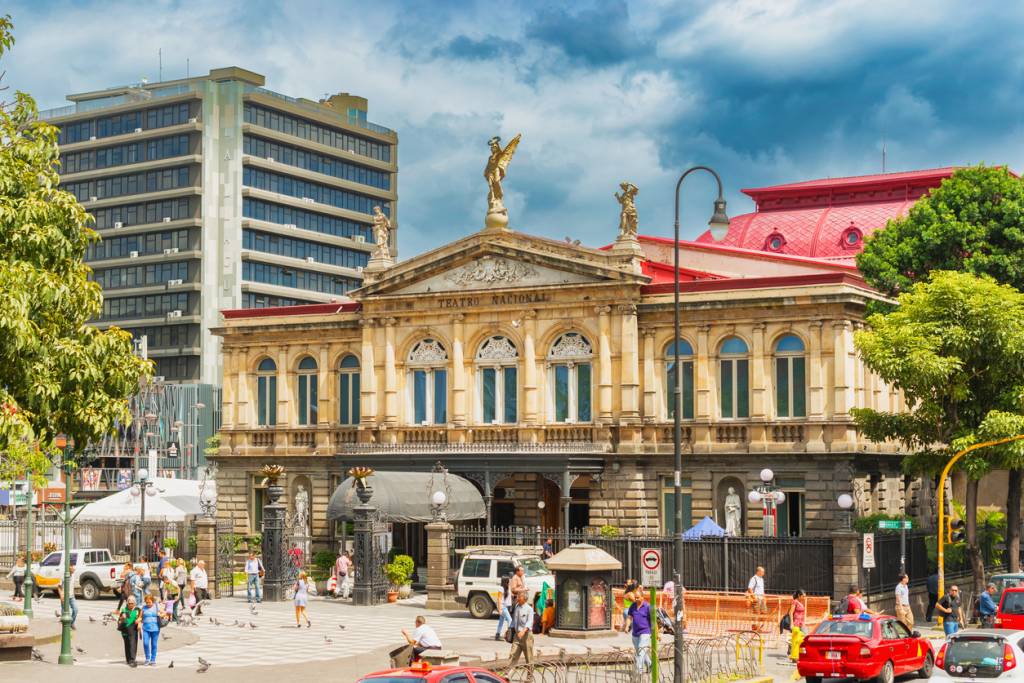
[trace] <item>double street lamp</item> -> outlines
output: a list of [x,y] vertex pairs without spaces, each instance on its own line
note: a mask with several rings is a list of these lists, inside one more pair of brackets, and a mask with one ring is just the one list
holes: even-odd
[[778,506],[783,504],[786,498],[785,493],[774,484],[775,475],[771,469],[765,468],[760,473],[761,484],[755,486],[748,495],[748,501],[753,505],[761,504],[762,509],[764,535],[766,537],[778,537],[777,510]]
[[[684,172],[679,178],[675,187],[674,250],[674,322],[673,359],[675,371],[674,402],[673,416],[674,420],[673,444],[674,448],[674,493],[675,515],[674,562],[673,580],[675,586],[682,586],[681,571],[683,563],[683,517],[681,424],[682,402],[682,380],[683,374],[681,370],[679,340],[681,336],[680,317],[680,259],[679,252],[680,230],[680,190],[685,179],[692,173],[699,171],[710,173],[716,180],[718,191],[709,225],[712,238],[719,242],[728,232],[729,224],[721,179],[714,170],[706,166],[694,166]],[[684,683],[684,669],[683,642],[680,629],[683,610],[682,589],[675,591],[675,613],[677,621],[676,635],[674,643],[673,683]]]
[[140,468],[137,474],[138,480],[132,487],[130,491],[133,498],[140,498],[140,524],[139,531],[137,535],[137,553],[136,557],[142,558],[144,545],[143,537],[144,533],[146,498],[154,496],[158,493],[153,481],[149,480],[149,471],[145,468]]

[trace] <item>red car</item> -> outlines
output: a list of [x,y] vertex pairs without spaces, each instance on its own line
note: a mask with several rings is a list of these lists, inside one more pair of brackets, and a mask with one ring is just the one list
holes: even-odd
[[891,616],[862,617],[855,615],[841,615],[822,622],[814,632],[806,637],[801,645],[797,667],[798,671],[808,682],[819,683],[825,678],[851,678],[861,680],[876,679],[881,683],[890,683],[899,675],[915,672],[922,678],[930,678],[935,658],[931,644],[918,633],[909,631],[906,626]]
[[440,666],[434,667],[422,661],[407,668],[390,669],[372,673],[360,679],[358,683],[509,683],[506,679],[491,671],[477,667],[459,666]]
[[995,628],[1018,630],[1024,630],[1024,587],[1010,587],[1003,590],[995,617]]

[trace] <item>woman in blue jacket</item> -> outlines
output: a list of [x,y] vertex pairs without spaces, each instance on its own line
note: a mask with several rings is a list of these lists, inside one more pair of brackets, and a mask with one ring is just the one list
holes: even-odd
[[158,644],[160,637],[161,622],[167,618],[166,613],[156,603],[154,596],[145,595],[145,606],[142,611],[142,633],[144,650],[147,666],[155,666]]

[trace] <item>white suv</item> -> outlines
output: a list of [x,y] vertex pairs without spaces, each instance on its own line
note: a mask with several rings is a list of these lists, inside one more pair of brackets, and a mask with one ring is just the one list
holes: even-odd
[[458,604],[467,606],[471,615],[476,618],[490,618],[501,603],[501,579],[506,576],[511,578],[518,566],[523,566],[525,571],[525,583],[531,596],[542,589],[544,582],[553,589],[555,584],[553,575],[538,554],[521,549],[472,548],[466,549],[455,584]]

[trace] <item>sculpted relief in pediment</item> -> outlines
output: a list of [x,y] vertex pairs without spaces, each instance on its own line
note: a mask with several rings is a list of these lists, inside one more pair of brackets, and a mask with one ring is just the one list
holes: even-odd
[[403,289],[402,293],[417,293],[495,289],[519,287],[532,287],[593,282],[595,277],[517,260],[503,256],[483,256],[439,274],[428,277]]

